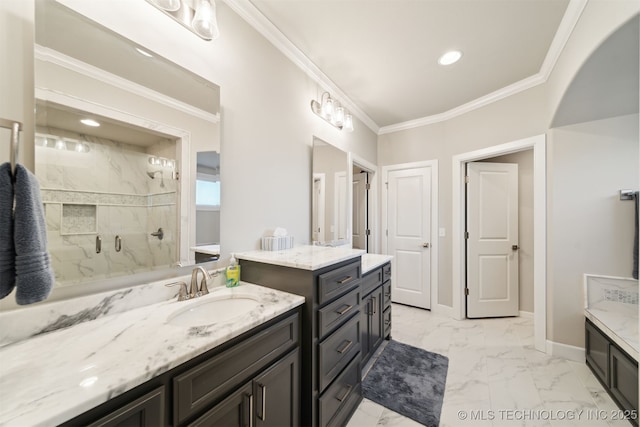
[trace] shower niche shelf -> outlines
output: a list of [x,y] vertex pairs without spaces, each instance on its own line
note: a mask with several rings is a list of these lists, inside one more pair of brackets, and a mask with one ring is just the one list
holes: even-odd
[[61,226],[60,231],[60,235],[93,234],[97,234],[97,206],[88,204],[62,204]]

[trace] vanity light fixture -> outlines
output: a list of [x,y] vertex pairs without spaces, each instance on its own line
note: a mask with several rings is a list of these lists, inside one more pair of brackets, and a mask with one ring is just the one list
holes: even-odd
[[461,52],[456,50],[452,50],[445,53],[438,59],[438,63],[441,65],[445,66],[450,65],[456,62],[462,57],[462,53]]
[[331,98],[330,94],[328,92],[324,92],[319,101],[313,100],[311,102],[311,110],[317,115],[335,127],[341,130],[343,129],[349,132],[353,132],[353,119],[351,114],[335,100]]
[[208,41],[216,39],[219,35],[219,30],[217,22],[215,0],[146,0],[151,4],[203,39]]
[[92,119],[81,119],[80,122],[85,125],[87,126],[94,127],[99,127],[100,125],[100,123]]

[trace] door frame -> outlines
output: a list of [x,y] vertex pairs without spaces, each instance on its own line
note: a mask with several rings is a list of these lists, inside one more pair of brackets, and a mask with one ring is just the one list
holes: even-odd
[[[354,153],[350,152],[348,154],[349,170],[351,174],[350,181],[353,181],[353,169],[354,165],[359,167],[369,173],[369,181],[370,189],[368,193],[368,213],[369,228],[371,231],[368,241],[368,253],[379,253],[379,244],[380,226],[378,214],[378,181],[377,166]],[[353,196],[351,193],[350,206],[350,219],[352,222],[352,216],[353,208],[352,204],[353,200]],[[352,223],[349,227],[353,227]]]
[[475,161],[526,150],[533,149],[533,183],[534,213],[533,218],[534,228],[534,343],[537,350],[546,353],[546,227],[546,135],[542,134],[519,140],[453,156],[452,163],[452,306],[454,318],[461,320],[465,318],[465,280],[466,258],[464,250],[465,246],[463,232],[465,228],[465,212],[466,206],[464,186],[465,167],[467,162]]
[[392,171],[416,168],[421,167],[431,167],[431,237],[430,260],[431,264],[430,269],[430,284],[431,312],[435,313],[439,312],[443,313],[449,310],[448,308],[441,310],[438,301],[438,281],[439,237],[438,231],[439,227],[438,205],[439,199],[439,184],[438,161],[436,158],[435,160],[423,161],[382,166],[381,187],[382,208],[381,213],[381,229],[380,229],[382,253],[388,254],[388,240],[387,236],[388,220],[387,216],[388,196],[388,173]]

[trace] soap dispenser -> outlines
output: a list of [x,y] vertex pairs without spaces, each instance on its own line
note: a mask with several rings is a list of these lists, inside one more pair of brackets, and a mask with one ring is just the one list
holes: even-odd
[[229,265],[226,269],[226,287],[234,287],[238,286],[240,279],[240,267],[237,262],[232,252]]

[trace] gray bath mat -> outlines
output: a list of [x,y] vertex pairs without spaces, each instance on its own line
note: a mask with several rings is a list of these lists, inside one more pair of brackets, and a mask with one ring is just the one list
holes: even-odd
[[368,399],[426,426],[433,427],[438,427],[441,412],[448,366],[448,358],[444,356],[391,340],[384,349],[362,383],[363,394],[364,398]]

